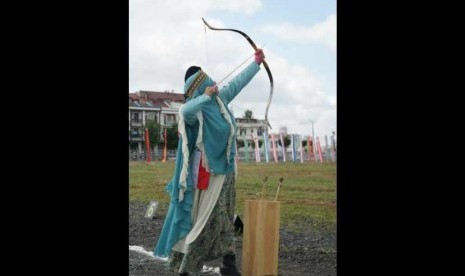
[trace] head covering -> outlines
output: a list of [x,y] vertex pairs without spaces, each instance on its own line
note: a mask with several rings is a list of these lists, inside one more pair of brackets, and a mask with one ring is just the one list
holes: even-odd
[[[214,84],[213,80],[203,71],[197,66],[198,70],[195,73],[191,74],[195,69],[194,65],[187,70],[186,75],[187,78],[185,82],[184,89],[184,96],[187,102],[190,98],[194,98],[198,96],[203,94],[205,90],[208,86],[213,86]],[[187,75],[192,74],[189,76]]]
[[201,67],[196,66],[192,66],[188,68],[185,75],[185,81],[186,83],[187,79],[201,69]]

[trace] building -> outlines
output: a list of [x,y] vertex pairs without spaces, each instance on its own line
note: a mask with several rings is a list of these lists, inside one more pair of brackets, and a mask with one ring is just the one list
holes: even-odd
[[257,135],[259,140],[263,140],[263,134],[268,128],[268,127],[264,120],[262,120],[251,118],[235,118],[237,127],[237,138],[240,139],[247,139],[248,141],[252,141],[252,134],[256,134]]
[[[141,156],[145,151],[145,142],[144,127],[147,120],[155,120],[162,128],[169,128],[179,122],[178,112],[180,107],[184,102],[184,94],[165,91],[167,92],[146,91],[142,90],[134,93],[129,93],[129,122],[128,126],[129,132],[129,144],[130,156]],[[237,127],[237,138],[241,140],[246,139],[252,143],[252,134],[256,134],[259,140],[263,142],[263,133],[269,128],[264,120],[249,118],[235,118]],[[162,142],[164,138],[160,132]],[[155,149],[158,150],[158,145],[155,145]]]
[[[129,93],[129,107],[128,111],[129,115],[129,144],[130,154],[140,154],[143,152],[145,140],[144,132],[143,128],[147,120],[154,120],[161,125],[162,129],[171,127],[179,121],[178,112],[179,108],[184,102],[184,95],[180,93],[147,91],[142,90],[135,93]],[[160,133],[162,140],[164,136]]]

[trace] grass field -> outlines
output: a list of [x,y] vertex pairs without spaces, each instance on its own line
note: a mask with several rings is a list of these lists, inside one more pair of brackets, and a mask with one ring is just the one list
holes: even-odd
[[[238,178],[236,184],[236,202],[237,214],[242,217],[245,199],[257,199],[261,190],[264,177],[268,177],[265,199],[274,200],[280,176],[284,178],[283,184],[280,190],[278,199],[281,203],[281,225],[297,229],[301,220],[309,220],[316,225],[335,225],[336,221],[336,163],[317,164],[313,163],[271,163],[239,162],[238,167]],[[174,161],[164,163],[158,162],[148,165],[143,162],[129,162],[129,191],[130,201],[139,201],[147,204],[152,200],[160,201],[160,211],[164,211],[168,208],[169,197],[165,190],[165,186],[173,176],[174,168]]]

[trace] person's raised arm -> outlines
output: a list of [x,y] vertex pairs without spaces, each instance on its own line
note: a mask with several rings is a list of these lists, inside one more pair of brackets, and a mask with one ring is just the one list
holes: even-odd
[[260,65],[263,61],[265,57],[263,53],[262,49],[258,49],[255,53],[255,61],[250,64],[229,83],[226,87],[222,88],[219,94],[221,98],[225,104],[229,104],[250,81],[256,74],[260,69]]

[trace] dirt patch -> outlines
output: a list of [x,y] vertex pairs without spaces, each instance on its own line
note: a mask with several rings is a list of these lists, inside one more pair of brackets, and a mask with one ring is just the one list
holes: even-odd
[[[280,245],[279,256],[278,275],[283,276],[292,276],[307,275],[314,276],[318,275],[331,276],[336,275],[336,230],[335,226],[316,225],[312,220],[306,220],[299,223],[299,229],[293,230],[282,228],[280,230]],[[154,219],[148,219],[144,217],[147,205],[139,202],[130,202],[129,213],[129,245],[134,246],[141,246],[147,251],[152,252],[155,246],[162,227],[166,212],[158,210]],[[175,275],[164,270],[164,262],[138,252],[129,250],[129,275],[134,276]],[[242,265],[242,237],[239,236],[237,246],[237,264],[240,269]],[[221,258],[204,264],[210,267],[219,267],[221,263]],[[206,272],[202,275],[220,275],[213,272]]]

